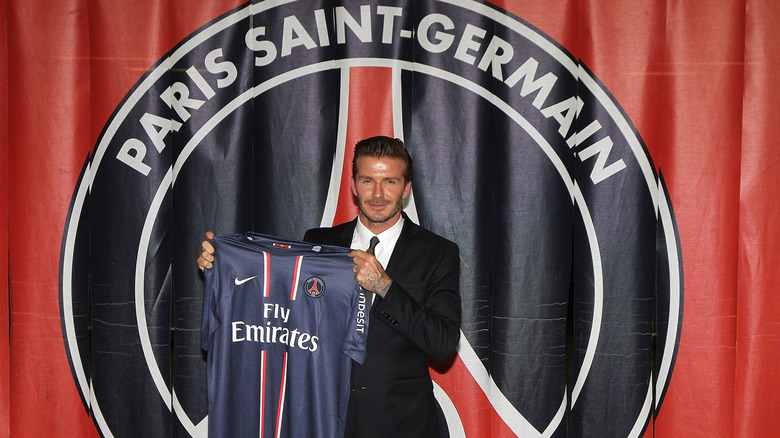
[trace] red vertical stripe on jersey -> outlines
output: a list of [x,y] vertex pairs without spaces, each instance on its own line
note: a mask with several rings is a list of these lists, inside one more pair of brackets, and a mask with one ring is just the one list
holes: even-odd
[[267,367],[266,364],[266,351],[262,349],[261,353],[260,372],[261,379],[260,384],[260,413],[259,434],[259,438],[263,438],[265,419],[265,388]]
[[297,292],[300,276],[301,267],[302,263],[303,256],[297,256],[296,258],[295,271],[292,288],[290,296],[290,300],[293,301],[297,298]]
[[345,148],[343,168],[336,211],[334,218],[334,225],[350,221],[357,216],[358,210],[353,198],[352,189],[352,173],[351,169],[354,152],[354,145],[360,140],[372,136],[381,135],[394,136],[393,126],[392,69],[385,67],[351,67],[350,72],[348,118],[345,139]]
[[283,436],[281,434],[283,414],[284,408],[284,402],[286,394],[287,365],[288,355],[285,351],[284,358],[279,401],[277,418],[276,423],[276,438]]

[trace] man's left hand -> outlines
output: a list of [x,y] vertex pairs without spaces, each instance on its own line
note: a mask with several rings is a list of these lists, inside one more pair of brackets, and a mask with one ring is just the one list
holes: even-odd
[[380,263],[373,255],[361,250],[352,250],[349,254],[355,264],[353,270],[355,273],[355,278],[358,283],[363,289],[376,294],[384,298],[392,283],[392,279],[388,275]]

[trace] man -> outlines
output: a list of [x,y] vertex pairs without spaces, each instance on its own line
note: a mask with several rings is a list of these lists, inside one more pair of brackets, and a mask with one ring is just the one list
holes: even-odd
[[[363,366],[353,362],[346,437],[439,437],[438,415],[428,368],[428,356],[439,362],[450,360],[460,337],[461,307],[458,289],[459,277],[459,257],[457,245],[412,223],[402,210],[402,201],[411,191],[413,163],[401,140],[382,136],[365,139],[356,144],[353,162],[353,193],[360,209],[356,220],[330,228],[311,229],[303,236],[306,242],[357,248],[373,248],[374,255],[362,250],[353,250],[350,254],[354,263],[355,279],[364,289],[373,293],[367,346],[368,354]],[[205,240],[199,262],[201,269],[210,267],[214,259],[213,246]],[[378,237],[379,244],[370,244],[373,236]]]

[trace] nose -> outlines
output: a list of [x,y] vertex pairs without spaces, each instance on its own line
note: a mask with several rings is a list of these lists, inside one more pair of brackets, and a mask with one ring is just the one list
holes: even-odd
[[382,198],[382,185],[380,184],[375,184],[373,188],[372,195],[375,198]]

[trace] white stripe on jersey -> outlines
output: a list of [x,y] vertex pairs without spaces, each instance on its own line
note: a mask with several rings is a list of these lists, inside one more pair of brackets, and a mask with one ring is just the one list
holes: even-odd
[[278,411],[277,417],[276,438],[281,437],[281,432],[282,430],[284,405],[286,392],[287,374],[287,364],[288,354],[286,351],[284,355],[284,360],[282,374],[280,393]]
[[263,438],[263,431],[265,412],[265,392],[266,370],[266,350],[261,350],[260,377],[260,415],[259,434],[259,438]]
[[301,267],[302,265],[303,256],[296,256],[296,263],[295,274],[292,288],[290,298],[291,302],[295,300],[297,296],[297,291],[300,278]]
[[264,274],[264,278],[263,297],[269,297],[270,285],[269,276],[270,278],[270,256],[267,252],[263,252]]

